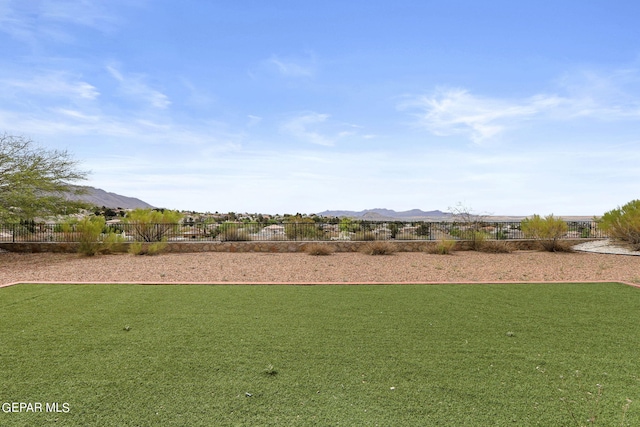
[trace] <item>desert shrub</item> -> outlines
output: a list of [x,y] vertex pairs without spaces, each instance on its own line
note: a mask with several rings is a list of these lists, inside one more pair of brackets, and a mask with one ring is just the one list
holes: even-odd
[[160,242],[147,243],[145,242],[134,242],[130,244],[128,253],[135,255],[156,255],[161,253],[165,251],[168,244],[165,240]]
[[75,242],[80,241],[79,230],[78,232],[77,225],[79,221],[77,218],[70,218],[61,223],[55,224],[52,232],[56,235],[55,239],[60,241]]
[[102,237],[101,245],[98,251],[102,254],[110,254],[125,251],[122,249],[125,241],[124,237],[121,234],[111,231]]
[[544,249],[552,252],[563,251],[563,245],[558,241],[568,232],[568,226],[566,222],[560,218],[554,217],[552,213],[543,218],[535,213],[531,218],[527,218],[521,221],[521,229],[526,238],[532,238],[538,240]]
[[332,246],[324,244],[311,244],[305,246],[305,252],[310,255],[318,256],[322,256],[331,255],[335,250]]
[[221,240],[226,241],[249,241],[250,239],[249,233],[246,232],[246,230],[239,228],[234,228],[226,231],[220,234]]
[[392,254],[396,252],[396,247],[392,243],[383,241],[376,241],[365,244],[360,252],[370,255],[388,255]]
[[167,237],[173,232],[177,231],[182,214],[176,211],[166,210],[142,209],[135,209],[128,213],[125,219],[126,223],[130,224],[129,232],[137,241],[148,242],[160,242]]
[[324,232],[320,226],[311,218],[301,218],[284,225],[285,229],[285,234],[289,240],[319,240],[324,236]]
[[155,255],[161,253],[165,251],[168,245],[169,244],[165,241],[160,241],[162,242],[156,242],[148,244],[147,253],[145,254],[150,255]]
[[445,239],[441,239],[434,245],[428,247],[427,250],[428,253],[444,255],[453,253],[454,248],[456,244],[455,240]]
[[93,256],[98,253],[101,244],[99,241],[102,231],[105,225],[105,220],[103,216],[94,217],[85,217],[76,224],[76,228],[79,244],[78,253],[88,256]]
[[489,240],[489,241],[484,242],[480,249],[481,252],[490,253],[511,253],[512,251],[511,247],[503,240],[492,240],[494,241]]
[[455,207],[449,207],[454,222],[451,227],[450,232],[451,236],[457,237],[459,239],[467,241],[466,247],[471,250],[478,251],[482,249],[489,236],[488,232],[484,230],[488,224],[484,219],[485,215],[477,215],[470,207],[466,206],[462,203],[458,203]]
[[546,250],[556,252],[565,252],[570,253],[574,252],[573,245],[570,241],[557,240],[554,245],[553,250],[551,250],[544,246],[544,243],[542,247]]
[[218,236],[221,241],[246,241],[250,240],[250,236],[247,230],[245,230],[243,224],[232,222],[226,222],[221,224],[218,228]]
[[133,242],[129,244],[128,252],[131,254],[135,255],[139,255],[143,254],[143,243],[141,242]]
[[477,251],[481,251],[485,245],[487,240],[487,233],[483,231],[479,230],[469,230],[463,234],[464,238],[469,241],[469,245],[471,250]]
[[640,250],[640,200],[634,200],[622,206],[605,213],[599,221],[599,227],[613,238],[620,241],[628,243],[636,250]]
[[479,250],[488,237],[488,233],[484,231],[479,229],[479,225],[475,224],[469,225],[464,225],[460,226],[454,223],[449,230],[450,235],[460,240],[467,241],[469,249],[474,250]]

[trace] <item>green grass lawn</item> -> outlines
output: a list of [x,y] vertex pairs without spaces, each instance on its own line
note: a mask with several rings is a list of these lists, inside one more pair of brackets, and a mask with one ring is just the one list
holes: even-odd
[[[640,426],[640,289],[614,284],[441,285],[435,286],[147,286],[123,285],[22,285],[0,289],[0,405],[15,402],[42,402],[43,412],[0,412],[0,426],[225,426],[366,425],[395,426],[569,426],[592,425],[587,419],[597,415],[595,426]],[[68,412],[45,412],[44,403],[68,404]]]

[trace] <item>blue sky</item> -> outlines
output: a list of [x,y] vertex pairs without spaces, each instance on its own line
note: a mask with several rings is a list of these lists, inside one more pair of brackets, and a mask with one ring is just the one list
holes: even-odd
[[329,209],[358,210],[372,208],[444,210],[461,203],[477,212],[501,215],[599,215],[640,196],[640,3],[631,0],[555,1],[354,1],[77,0],[0,0],[0,132],[28,136],[47,148],[68,150],[90,174],[87,184],[144,200],[158,207],[213,212],[313,213]]

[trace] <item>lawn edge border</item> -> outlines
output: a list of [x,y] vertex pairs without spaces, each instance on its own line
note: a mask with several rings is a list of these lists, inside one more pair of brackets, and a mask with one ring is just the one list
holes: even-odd
[[476,282],[470,281],[441,282],[443,281],[425,282],[419,282],[415,281],[405,282],[323,282],[304,281],[284,282],[273,281],[265,282],[251,281],[253,282],[231,281],[187,282],[160,282],[130,281],[122,282],[118,281],[112,282],[90,281],[92,282],[70,281],[22,281],[0,284],[1,288],[24,284],[76,285],[145,285],[149,286],[160,285],[173,285],[177,286],[186,285],[277,285],[304,286],[337,285],[349,285],[353,286],[364,285],[463,285],[516,284],[564,284],[587,283],[618,283],[636,288],[640,288],[640,284],[631,282],[616,280],[568,280],[564,281],[480,281]]

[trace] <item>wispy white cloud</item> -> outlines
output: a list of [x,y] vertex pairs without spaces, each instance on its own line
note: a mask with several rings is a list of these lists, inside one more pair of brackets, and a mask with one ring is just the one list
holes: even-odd
[[[53,107],[37,111],[32,114],[0,109],[0,128],[20,134],[26,132],[35,137],[39,135],[44,139],[51,141],[63,139],[67,136],[79,136],[134,138],[139,142],[146,141],[153,137],[154,133],[144,126],[134,120],[99,113],[89,114],[82,111],[69,108]],[[159,137],[164,135],[158,132]]]
[[184,77],[180,77],[179,80],[187,91],[188,95],[182,99],[183,103],[192,107],[201,108],[208,108],[213,105],[216,101],[215,97],[209,94],[206,89],[204,89],[200,86],[193,83],[191,79]]
[[309,54],[303,57],[297,57],[293,58],[291,57],[284,58],[273,54],[266,62],[266,65],[280,74],[280,75],[288,77],[310,77],[314,75],[316,71],[316,59],[314,54]]
[[155,108],[161,109],[165,109],[170,106],[171,102],[167,96],[161,92],[150,87],[145,81],[145,76],[138,74],[134,74],[124,75],[115,65],[108,65],[106,68],[112,77],[119,82],[122,95],[130,99],[143,101]]
[[[338,141],[353,137],[359,137],[361,126],[332,120],[330,115],[311,111],[299,114],[289,119],[281,125],[281,131],[292,136],[301,141],[313,144],[325,146],[334,146]],[[366,137],[361,138],[366,139]]]
[[81,79],[64,72],[55,71],[47,74],[41,74],[25,79],[1,79],[0,84],[3,88],[3,93],[18,93],[22,94],[26,93],[30,96],[55,96],[80,100],[95,100],[100,94],[97,88],[91,84]]
[[[325,133],[321,132],[321,128],[325,128],[330,115],[313,112],[308,112],[290,119],[282,125],[282,130],[300,140],[308,143],[325,146],[333,146],[338,139],[347,135],[342,132],[338,132],[334,134]],[[348,134],[351,135],[350,131]]]
[[247,125],[248,127],[252,127],[257,125],[262,121],[262,117],[253,115],[248,115],[248,120],[249,118]]
[[21,8],[19,2],[3,1],[0,4],[0,30],[18,40],[29,41],[32,37],[32,33],[34,30],[34,25],[24,15],[27,13],[23,3]]
[[74,120],[78,120],[86,122],[90,122],[95,123],[100,121],[101,117],[98,115],[92,115],[86,114],[80,111],[69,109],[61,108],[52,110],[55,112],[60,114],[60,115],[68,117]]
[[566,118],[593,117],[594,119],[612,121],[634,119],[640,118],[640,70],[636,68],[627,68],[601,72],[590,70],[579,70],[564,74],[557,82],[559,89],[565,91],[571,102],[570,107],[565,111],[558,111]]
[[324,146],[333,146],[335,142],[333,138],[328,137],[321,134],[316,130],[312,128],[325,122],[330,116],[327,114],[322,114],[313,112],[309,112],[291,119],[282,126],[282,129],[286,132],[303,141]]
[[412,111],[416,119],[415,124],[438,136],[461,135],[466,136],[478,144],[496,137],[509,130],[516,129],[526,121],[536,120],[563,121],[584,118],[615,121],[640,118],[640,98],[637,90],[627,92],[623,86],[625,82],[619,77],[623,74],[627,81],[638,81],[638,71],[626,70],[622,72],[614,72],[608,75],[586,72],[564,77],[559,80],[558,91],[564,94],[543,93],[520,99],[488,97],[478,96],[465,89],[459,88],[439,88],[431,95],[410,96],[398,105],[398,109]]
[[110,29],[120,21],[116,15],[110,13],[106,3],[87,0],[57,0],[55,1],[45,1],[40,3],[40,15],[43,20],[55,21],[67,24],[69,23],[104,30]]
[[528,99],[517,101],[502,99],[478,97],[463,89],[447,89],[439,88],[433,95],[413,97],[399,105],[399,109],[416,109],[420,111],[415,114],[418,125],[425,128],[436,135],[444,136],[458,134],[468,135],[474,142],[479,143],[487,139],[494,137],[503,132],[519,120],[529,119],[567,103],[566,99],[552,95],[537,95]]
[[143,3],[139,1],[115,2],[102,2],[86,0],[27,1],[19,0],[3,0],[0,4],[0,31],[7,33],[15,39],[33,45],[42,42],[54,41],[67,43],[72,42],[76,39],[68,27],[72,25],[88,28],[103,32],[110,32],[117,28],[121,22],[117,14],[112,12],[114,4],[131,6]]

